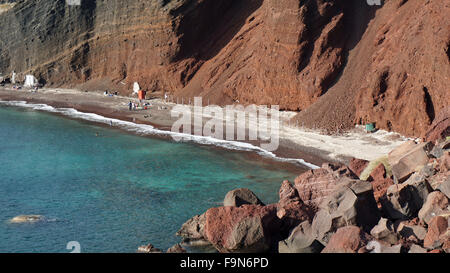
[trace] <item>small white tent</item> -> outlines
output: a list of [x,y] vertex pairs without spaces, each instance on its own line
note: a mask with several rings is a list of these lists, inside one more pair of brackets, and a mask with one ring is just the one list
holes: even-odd
[[16,74],[14,70],[12,73],[11,83],[14,84],[16,83]]
[[138,83],[136,82],[134,82],[133,91],[134,93],[138,93],[140,89],[140,87]]
[[24,86],[25,87],[32,87],[36,86],[38,82],[36,78],[32,75],[26,75]]

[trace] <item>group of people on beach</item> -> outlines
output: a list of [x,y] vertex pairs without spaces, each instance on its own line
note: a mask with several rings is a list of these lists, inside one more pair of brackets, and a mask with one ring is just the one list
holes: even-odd
[[129,101],[128,106],[129,111],[135,111],[139,108],[143,108],[141,109],[147,110],[148,107],[152,105],[149,103],[143,103],[140,99],[140,102],[138,103],[132,102],[134,101]]

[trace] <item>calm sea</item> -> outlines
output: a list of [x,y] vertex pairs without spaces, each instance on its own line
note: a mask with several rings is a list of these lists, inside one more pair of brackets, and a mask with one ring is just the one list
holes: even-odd
[[[174,235],[183,223],[194,215],[202,213],[211,207],[219,205],[228,191],[240,187],[250,188],[266,203],[276,202],[280,184],[285,179],[294,179],[299,173],[274,167],[270,162],[256,161],[245,152],[225,150],[189,143],[178,143],[168,140],[139,136],[85,121],[66,118],[50,113],[23,108],[0,105],[0,252],[70,252],[66,248],[68,241],[79,241],[82,252],[135,252],[140,245],[151,243],[159,248],[166,249],[181,240]],[[12,224],[8,221],[17,215],[28,215],[35,214],[45,216],[45,221],[31,224]]]

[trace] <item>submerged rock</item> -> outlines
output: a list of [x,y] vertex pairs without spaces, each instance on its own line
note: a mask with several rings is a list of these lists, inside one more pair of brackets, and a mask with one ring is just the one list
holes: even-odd
[[39,222],[45,220],[45,217],[41,215],[21,215],[13,218],[8,222],[13,223],[32,223]]
[[140,253],[163,253],[163,251],[159,249],[154,247],[152,244],[149,244],[145,246],[141,246],[139,247],[137,252]]

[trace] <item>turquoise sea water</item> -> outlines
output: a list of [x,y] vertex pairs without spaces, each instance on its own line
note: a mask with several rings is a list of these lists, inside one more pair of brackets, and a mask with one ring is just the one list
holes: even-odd
[[[165,250],[181,240],[174,234],[185,221],[213,206],[218,205],[229,190],[240,187],[250,188],[266,203],[276,202],[279,186],[284,179],[294,179],[299,173],[276,168],[269,162],[255,162],[255,158],[243,152],[229,151],[187,143],[176,143],[172,141],[133,135],[114,128],[100,127],[92,123],[70,119],[44,112],[8,106],[0,106],[0,252],[69,252],[66,248],[68,241],[79,241],[82,252],[135,252],[138,246],[150,243]],[[46,216],[46,221],[30,224],[11,224],[8,220],[22,214],[36,214]]]

